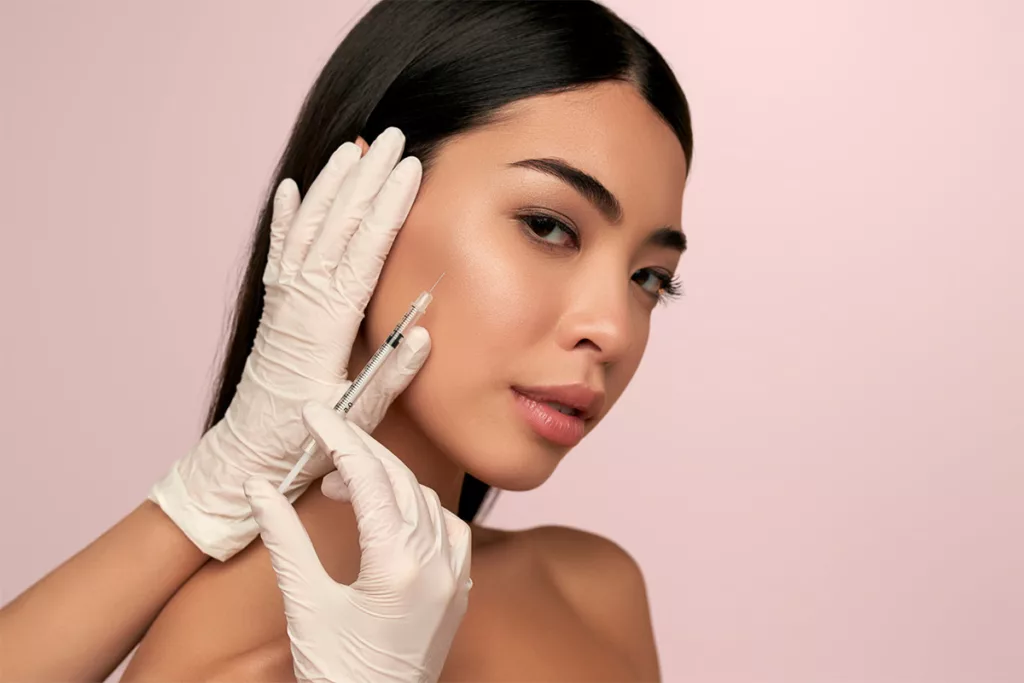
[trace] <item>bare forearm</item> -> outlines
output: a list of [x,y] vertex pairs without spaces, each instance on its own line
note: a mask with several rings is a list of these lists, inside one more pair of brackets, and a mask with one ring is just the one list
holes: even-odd
[[208,560],[156,505],[147,501],[94,542],[38,582],[0,611],[0,682],[101,680],[109,675],[138,642],[159,611],[184,582]]

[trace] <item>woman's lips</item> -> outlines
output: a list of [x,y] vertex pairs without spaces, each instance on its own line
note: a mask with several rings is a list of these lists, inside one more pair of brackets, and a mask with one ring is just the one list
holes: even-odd
[[527,396],[514,389],[512,389],[517,408],[523,416],[529,426],[540,436],[557,445],[568,447],[573,447],[581,441],[584,435],[585,427],[585,420],[581,416],[564,414],[551,406]]

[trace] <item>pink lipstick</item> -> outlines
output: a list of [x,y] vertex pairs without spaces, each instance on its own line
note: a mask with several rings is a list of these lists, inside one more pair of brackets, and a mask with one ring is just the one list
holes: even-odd
[[580,384],[563,386],[531,387],[513,386],[513,393],[518,410],[530,427],[541,437],[555,444],[566,447],[573,447],[582,440],[588,420],[598,415],[604,400],[604,394]]

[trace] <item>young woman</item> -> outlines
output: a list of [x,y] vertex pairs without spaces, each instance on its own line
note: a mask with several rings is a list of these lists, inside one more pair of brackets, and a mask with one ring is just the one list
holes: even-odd
[[[383,0],[353,28],[324,68],[307,98],[277,172],[274,188],[293,178],[297,195],[306,196],[317,176],[343,143],[373,141],[390,126],[404,132],[404,152],[422,163],[422,183],[379,276],[348,357],[348,377],[359,370],[418,293],[446,273],[423,325],[429,330],[430,352],[424,367],[384,415],[362,416],[376,443],[402,461],[445,507],[472,522],[488,488],[523,490],[541,485],[569,450],[607,414],[634,374],[645,349],[652,311],[678,289],[673,275],[686,243],[680,226],[682,197],[693,151],[687,100],[663,59],[648,42],[608,10],[592,2],[408,2]],[[472,525],[472,597],[445,664],[442,680],[655,680],[660,675],[642,577],[631,557],[607,540],[572,529],[550,527],[512,533]],[[155,617],[125,675],[125,680],[286,680],[294,675],[284,606],[267,550],[259,540],[236,552],[253,534],[251,521],[237,523],[230,512],[231,530],[207,548],[182,519],[176,521],[205,552],[226,562],[201,564],[190,550],[163,570],[144,564],[142,573],[157,584],[135,589],[145,602],[100,643],[107,663]],[[264,288],[272,237],[273,198],[268,196],[238,303],[233,333],[209,419],[210,431],[253,415],[259,402],[237,407],[253,356],[266,351]],[[359,568],[359,539],[351,507],[309,486],[294,505],[327,573],[342,583],[352,582]],[[281,451],[294,454],[304,434],[296,410],[268,433],[283,433]],[[321,348],[300,347],[304,357],[337,357],[339,341],[320,339]],[[234,442],[250,444],[247,433],[235,434]],[[169,536],[162,548],[181,545]],[[373,404],[385,408],[390,395]]]

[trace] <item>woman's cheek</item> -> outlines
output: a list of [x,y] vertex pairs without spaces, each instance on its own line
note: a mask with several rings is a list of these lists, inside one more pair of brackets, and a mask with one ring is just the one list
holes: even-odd
[[431,333],[432,347],[427,363],[409,390],[409,400],[419,416],[437,425],[458,424],[475,415],[512,382],[511,368],[516,366],[531,342],[523,325],[529,321],[529,304],[533,297],[529,289],[529,277],[517,260],[516,252],[502,237],[479,225],[471,230],[452,232],[445,276],[435,293],[435,299],[423,324]]
[[545,278],[543,267],[544,257],[533,251],[520,231],[508,218],[492,216],[457,235],[453,241],[452,273],[453,277],[452,288],[457,289],[458,303],[462,325],[487,346],[497,345],[504,341],[510,341],[525,330],[531,328],[531,319],[543,303],[541,292]]

